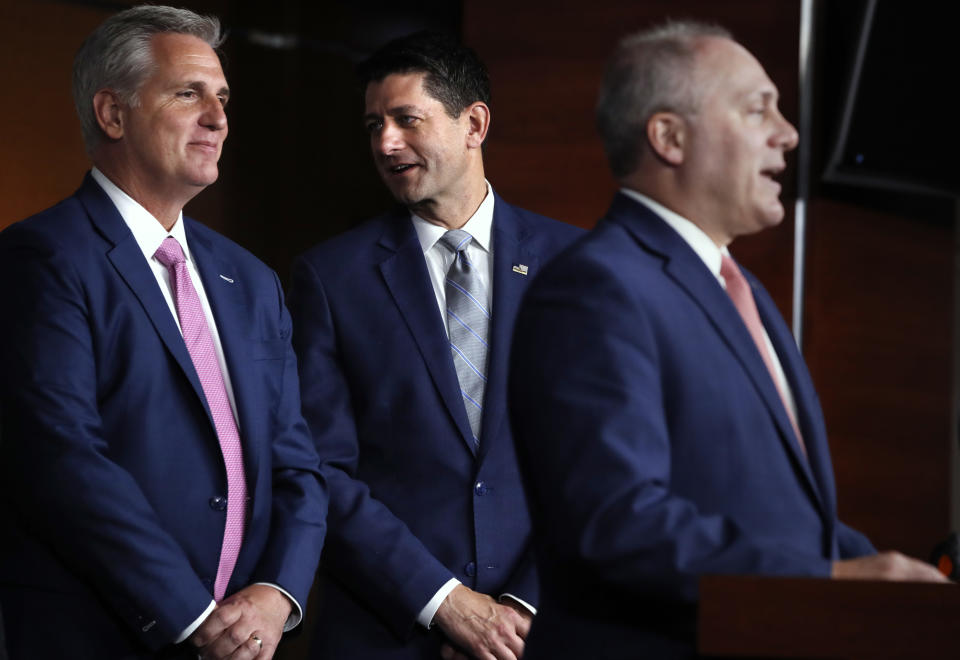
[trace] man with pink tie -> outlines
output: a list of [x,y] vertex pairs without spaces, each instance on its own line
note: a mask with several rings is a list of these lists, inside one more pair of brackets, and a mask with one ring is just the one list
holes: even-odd
[[181,213],[184,205],[218,177],[218,161],[227,130],[228,87],[215,49],[222,41],[218,20],[167,7],[143,5],[108,18],[85,42],[74,60],[74,96],[93,168],[75,195],[0,234],[2,332],[3,506],[8,512],[0,543],[0,598],[6,618],[9,653],[15,660],[146,658],[271,658],[283,632],[300,622],[325,534],[326,490],[301,409],[289,319],[276,275],[248,252]]
[[543,596],[528,642],[527,660],[577,658],[600,660],[693,658],[699,576],[710,573],[943,580],[933,567],[895,553],[877,554],[867,537],[838,521],[835,489],[824,421],[809,373],[782,317],[759,281],[737,265],[728,248],[736,238],[777,225],[784,216],[777,179],[799,135],[779,111],[777,89],[757,60],[722,28],[691,23],[670,23],[627,37],[616,49],[601,90],[596,118],[610,164],[621,189],[593,233],[549,265],[531,285],[516,326],[510,382],[512,418],[531,501]]

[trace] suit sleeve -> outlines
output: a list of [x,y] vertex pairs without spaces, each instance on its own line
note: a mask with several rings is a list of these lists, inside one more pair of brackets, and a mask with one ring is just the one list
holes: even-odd
[[830,562],[751,537],[729,517],[704,513],[692,502],[671,490],[671,435],[666,420],[660,342],[676,340],[658,335],[648,313],[626,281],[603,264],[568,260],[554,263],[534,284],[521,310],[515,335],[510,385],[510,400],[516,437],[533,506],[538,545],[571,579],[638,597],[653,597],[685,602],[696,601],[698,577],[703,574],[744,573],[829,576]]
[[850,559],[864,556],[877,554],[877,550],[865,535],[858,531],[838,521],[836,531],[840,559]]
[[282,290],[278,279],[274,275],[276,310],[278,316],[281,338],[286,342],[281,393],[277,409],[269,412],[275,419],[275,434],[271,439],[272,479],[272,494],[271,526],[268,540],[252,581],[274,583],[291,594],[300,607],[305,606],[318,564],[325,534],[328,499],[325,481],[319,471],[319,462],[306,422],[302,416],[296,358],[291,344],[292,322],[283,301]]
[[384,504],[376,499],[358,473],[361,449],[359,433],[351,404],[348,371],[342,363],[338,348],[338,331],[323,284],[316,272],[306,260],[301,259],[294,265],[290,302],[294,323],[294,344],[300,363],[301,392],[304,413],[323,464],[322,469],[330,490],[329,534],[323,560],[329,574],[342,583],[360,601],[377,614],[402,639],[411,633],[419,613],[441,587],[454,576]]
[[6,316],[2,331],[4,468],[15,511],[30,534],[43,538],[64,564],[91,584],[145,645],[155,649],[171,641],[208,607],[211,597],[175,540],[165,530],[135,479],[112,459],[98,407],[99,392],[84,282],[68,257],[70,248],[18,227],[5,232],[0,249],[0,273],[6,283],[0,296]]
[[539,606],[540,592],[540,580],[537,569],[532,537],[519,560],[513,572],[499,594],[491,594],[500,597],[501,602],[505,597],[511,597],[515,600],[520,600],[524,608],[534,614]]

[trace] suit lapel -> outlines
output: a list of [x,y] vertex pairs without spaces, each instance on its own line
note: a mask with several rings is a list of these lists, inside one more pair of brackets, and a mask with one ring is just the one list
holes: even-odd
[[[151,269],[134,237],[109,197],[88,173],[77,195],[98,231],[113,245],[106,255],[121,277],[137,297],[165,346],[189,382],[205,411],[211,428],[215,432],[215,425],[200,381],[183,339]],[[245,357],[249,349],[236,329],[249,327],[240,281],[232,267],[217,256],[209,242],[198,235],[190,218],[184,218],[188,244],[213,312],[224,351],[239,416],[242,442],[247,447],[244,431],[254,428],[250,411],[253,403],[260,400],[258,392],[249,391],[252,379],[242,377]],[[259,460],[254,451],[244,451],[244,459],[248,476],[256,474]],[[236,287],[229,287],[219,274],[233,280]]]
[[495,439],[502,436],[499,430],[506,421],[506,394],[508,367],[514,324],[521,301],[529,280],[536,273],[540,260],[538,255],[533,251],[530,239],[533,235],[512,207],[495,195],[493,230],[493,291],[492,318],[490,328],[487,375],[479,454],[481,459],[486,455]]
[[436,303],[436,297],[429,278],[422,249],[409,216],[402,211],[387,220],[387,225],[379,244],[390,253],[379,265],[385,283],[411,333],[436,388],[469,451],[476,452],[451,355],[450,343],[443,326],[444,322]]
[[257,423],[263,416],[257,414],[266,398],[266,394],[258,389],[259,380],[245,376],[249,368],[249,360],[254,348],[251,344],[251,316],[244,294],[244,287],[248,285],[238,273],[234,264],[227,261],[217,252],[214,245],[197,231],[195,221],[185,217],[184,221],[189,249],[203,285],[204,291],[214,316],[228,371],[237,411],[245,468],[248,479],[257,473],[259,458],[252,441],[256,434]]
[[619,194],[607,216],[624,226],[639,240],[665,258],[664,271],[701,309],[742,366],[773,419],[783,445],[807,483],[815,501],[822,506],[818,488],[807,459],[803,456],[777,389],[751,336],[732,301],[700,258],[668,224],[644,206]]
[[[707,314],[712,316],[713,323],[743,365],[773,418],[778,429],[782,444],[797,468],[804,476],[816,501],[822,506],[818,487],[811,470],[809,461],[803,453],[776,385],[743,321],[730,298],[714,278],[715,290],[720,294],[702,306]],[[767,309],[765,315],[761,313],[761,321],[770,336],[770,314],[778,314],[775,309]],[[758,296],[758,288],[751,282],[751,289],[756,303]],[[779,358],[783,348],[782,343],[777,351]],[[800,399],[796,398],[799,408]]]
[[139,301],[164,344],[187,378],[195,392],[202,400],[211,424],[213,424],[198,377],[180,332],[158,285],[156,279],[135,239],[111,200],[89,174],[77,194],[97,230],[113,245],[106,254],[109,260]]
[[774,347],[794,397],[797,411],[797,422],[804,437],[806,456],[796,447],[794,451],[796,459],[808,467],[818,487],[817,491],[825,511],[835,511],[835,489],[830,461],[825,427],[812,381],[788,327],[784,323],[773,302],[751,274],[744,271],[754,293],[761,319]]

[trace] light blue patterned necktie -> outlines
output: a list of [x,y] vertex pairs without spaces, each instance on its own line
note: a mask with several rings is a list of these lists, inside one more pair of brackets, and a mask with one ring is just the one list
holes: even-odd
[[487,295],[476,268],[467,258],[466,248],[473,238],[468,232],[461,230],[449,230],[439,241],[455,255],[445,282],[448,330],[453,358],[467,415],[474,438],[475,445],[479,445],[486,378],[488,343],[488,330],[491,316],[487,301]]

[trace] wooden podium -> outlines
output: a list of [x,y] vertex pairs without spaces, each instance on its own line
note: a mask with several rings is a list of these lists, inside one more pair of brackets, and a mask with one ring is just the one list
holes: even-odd
[[700,606],[698,618],[698,652],[708,657],[726,657],[853,660],[932,659],[960,658],[960,585],[741,576],[705,576],[700,581]]

